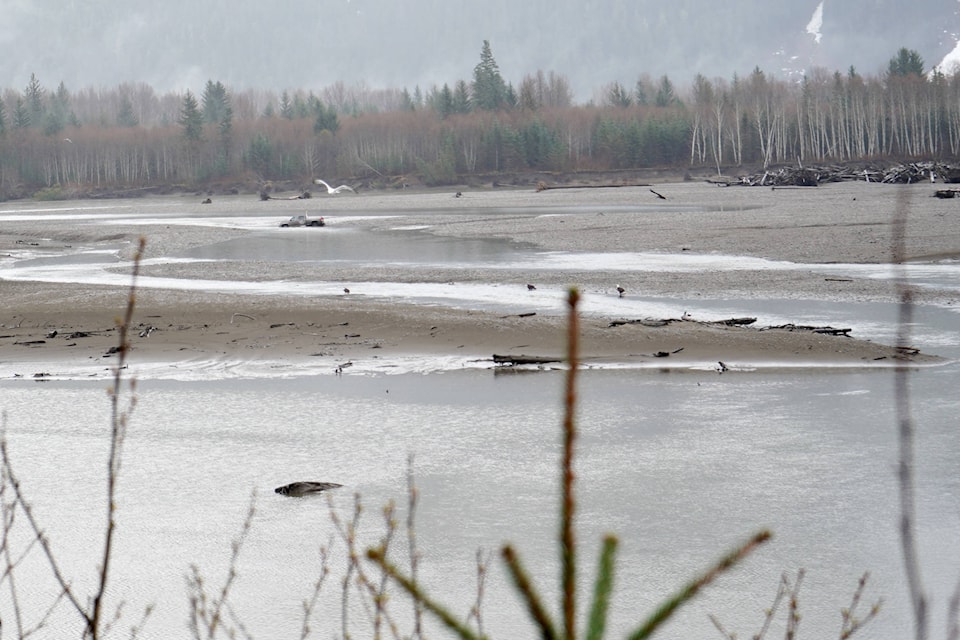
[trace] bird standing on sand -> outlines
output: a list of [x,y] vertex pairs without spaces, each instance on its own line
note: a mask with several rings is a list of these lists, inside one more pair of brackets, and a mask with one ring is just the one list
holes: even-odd
[[616,287],[617,293],[618,291],[618,296],[622,298],[624,295],[626,290],[622,286],[618,284]]
[[315,179],[316,184],[324,186],[327,190],[327,194],[338,194],[343,192],[348,191],[356,193],[354,189],[347,185],[341,185],[335,188],[331,186],[322,179]]
[[337,488],[341,487],[341,484],[329,482],[313,482],[307,481],[305,482],[296,482],[276,488],[274,493],[295,497],[300,497],[321,492],[325,490]]
[[345,294],[349,294],[350,293],[350,289],[348,288],[344,288],[343,291]]
[[536,288],[533,284],[529,284],[529,282],[526,286],[528,291],[532,291],[537,289]]

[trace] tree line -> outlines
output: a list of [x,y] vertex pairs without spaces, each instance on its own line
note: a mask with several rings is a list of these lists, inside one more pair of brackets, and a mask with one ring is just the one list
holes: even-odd
[[24,90],[5,89],[0,97],[0,195],[23,196],[44,189],[48,192],[177,184],[190,188],[213,183],[286,180],[311,184],[314,177],[350,179],[383,185],[414,175],[426,185],[455,184],[469,175],[527,171],[596,171],[667,166],[713,167],[718,172],[730,166],[913,158],[956,159],[960,153],[960,73],[926,72],[917,52],[901,48],[880,76],[862,76],[852,67],[845,73],[815,69],[798,82],[775,79],[757,68],[746,77],[708,79],[698,74],[687,89],[678,90],[667,76],[654,80],[642,74],[631,88],[615,82],[601,88],[588,104],[573,104],[569,84],[560,73],[538,71],[523,78],[517,87],[505,81],[486,40],[471,79],[429,88],[372,90],[359,83],[351,88],[339,83],[319,92],[231,91],[219,81],[209,80],[198,98],[192,93],[157,95],[149,86],[123,84],[114,89],[70,92],[63,82],[50,91],[33,75]]

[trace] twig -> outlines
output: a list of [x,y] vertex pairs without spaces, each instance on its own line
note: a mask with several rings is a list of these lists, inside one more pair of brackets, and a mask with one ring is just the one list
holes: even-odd
[[788,596],[788,613],[787,626],[785,636],[785,640],[793,640],[796,638],[797,628],[801,618],[799,614],[799,592],[805,573],[804,569],[800,569],[797,574],[797,578],[795,583],[791,584],[788,577],[785,574],[782,579],[786,595]]
[[[111,434],[107,476],[107,522],[100,568],[100,578],[98,588],[93,600],[92,610],[89,621],[88,632],[93,639],[99,638],[99,628],[103,610],[103,599],[106,592],[112,555],[113,536],[116,528],[115,514],[116,510],[116,491],[122,459],[122,451],[129,419],[136,402],[136,397],[132,395],[125,410],[120,409],[120,398],[123,382],[123,375],[130,349],[129,334],[136,302],[136,283],[146,244],[145,238],[141,236],[133,259],[132,278],[124,316],[118,321],[118,359],[113,371],[113,385],[110,393],[111,405]],[[135,389],[135,380],[131,379],[129,385],[132,394]]]
[[468,623],[471,618],[476,619],[477,631],[480,636],[484,636],[483,627],[482,606],[483,598],[485,591],[485,584],[493,554],[489,552],[484,553],[483,549],[477,549],[476,556],[477,590],[475,603],[470,612],[467,618]]
[[860,602],[870,573],[864,573],[858,582],[858,586],[854,593],[849,607],[841,611],[842,622],[841,627],[840,640],[847,640],[879,613],[881,601],[876,602],[865,617],[861,619],[856,618],[856,609]]
[[[411,579],[415,585],[418,581],[418,573],[420,553],[417,547],[417,537],[415,523],[415,516],[419,495],[419,491],[415,485],[413,472],[414,464],[414,457],[411,453],[408,457],[407,485],[408,493],[408,506],[406,527],[407,531],[409,560],[410,564]],[[414,615],[414,627],[412,637],[416,639],[422,638],[422,620],[423,608],[419,600],[413,599]]]
[[230,324],[233,324],[235,318],[240,317],[246,318],[252,321],[253,321],[257,320],[252,316],[246,314],[240,313],[234,313],[231,317]]
[[689,583],[675,595],[667,601],[639,628],[628,637],[632,640],[642,640],[649,637],[653,632],[675,612],[678,607],[693,597],[704,587],[711,582],[719,575],[732,567],[744,558],[758,546],[771,538],[771,534],[765,530],[756,534],[744,544],[722,558],[719,562],[706,572]]
[[328,495],[328,505],[331,519],[339,535],[346,545],[348,552],[348,564],[346,573],[342,581],[341,610],[341,628],[342,638],[346,640],[350,638],[349,632],[348,613],[349,589],[354,572],[358,569],[359,565],[356,547],[356,533],[360,517],[362,513],[362,506],[359,494],[355,494],[353,517],[348,523],[344,524],[335,511],[332,499]]
[[398,583],[412,597],[422,603],[424,608],[432,613],[450,629],[465,640],[480,640],[480,636],[475,635],[466,625],[461,623],[449,612],[443,607],[435,602],[413,582],[399,572],[395,566],[388,562],[379,549],[368,549],[367,557],[382,567],[394,581]]
[[[206,637],[212,640],[216,637],[218,628],[223,626],[224,611],[231,613],[237,627],[243,628],[233,615],[229,599],[230,593],[238,575],[237,568],[242,547],[251,528],[256,510],[256,490],[251,493],[250,505],[239,535],[231,544],[231,556],[227,575],[218,597],[210,599],[207,594],[202,575],[197,565],[191,565],[192,574],[188,579],[188,587],[191,593],[190,600],[190,623],[195,637],[200,639],[201,623]],[[235,635],[232,628],[228,633]]]
[[[894,370],[896,412],[898,421],[900,450],[899,473],[901,518],[900,529],[905,568],[914,620],[915,640],[925,640],[928,636],[927,601],[921,580],[915,529],[916,518],[914,464],[914,428],[910,405],[909,368],[904,360],[899,358]],[[910,345],[910,330],[913,320],[913,289],[908,285],[904,265],[906,258],[906,229],[909,206],[908,197],[909,191],[903,188],[898,191],[897,204],[892,223],[892,260],[898,269],[897,286],[900,301],[898,318],[897,345]]]
[[573,491],[574,477],[573,467],[574,445],[576,438],[575,420],[576,394],[576,376],[578,368],[579,326],[577,307],[580,295],[576,289],[570,289],[568,296],[568,332],[567,336],[568,352],[567,356],[568,366],[565,390],[565,411],[563,427],[564,438],[562,472],[563,497],[561,519],[561,552],[564,635],[567,640],[574,640],[576,619],[576,561],[573,523],[575,508]]
[[310,599],[303,602],[304,615],[301,630],[301,640],[306,640],[312,631],[310,625],[310,621],[314,610],[318,602],[322,587],[330,571],[329,566],[329,552],[333,543],[333,539],[331,535],[326,546],[320,546],[320,552],[321,562],[320,575],[314,584],[314,588]]

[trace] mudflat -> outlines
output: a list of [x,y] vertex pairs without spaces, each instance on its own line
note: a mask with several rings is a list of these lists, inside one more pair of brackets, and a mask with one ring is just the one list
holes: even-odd
[[[424,226],[424,233],[461,238],[492,238],[523,243],[544,251],[741,256],[794,265],[789,268],[762,268],[609,272],[593,269],[543,270],[533,276],[519,267],[496,270],[497,285],[523,288],[535,276],[537,289],[575,287],[585,296],[619,296],[614,287],[623,286],[625,295],[685,299],[774,299],[895,302],[901,294],[891,280],[856,276],[830,277],[814,264],[888,264],[892,258],[895,212],[907,213],[902,233],[905,260],[927,262],[960,260],[959,201],[932,197],[937,186],[839,183],[807,188],[719,187],[699,181],[656,184],[654,193],[646,186],[535,190],[492,189],[408,192],[373,192],[313,198],[308,204],[335,225],[341,215],[345,224],[372,229]],[[505,314],[371,299],[358,292],[312,297],[149,288],[136,291],[129,358],[166,363],[218,358],[268,362],[307,359],[338,371],[343,364],[369,359],[445,355],[492,361],[494,353],[550,359],[565,355],[567,320],[563,314]],[[579,331],[581,355],[586,363],[636,363],[660,367],[719,362],[869,366],[895,362],[936,363],[938,354],[860,339],[854,326],[849,333],[720,323],[717,318],[686,317],[680,305],[670,317],[583,316]],[[432,268],[414,271],[373,265],[287,264],[274,268],[261,262],[165,263],[162,257],[251,233],[231,226],[152,225],[144,227],[106,220],[93,227],[83,221],[16,215],[0,228],[0,259],[9,262],[28,245],[67,254],[78,244],[116,250],[122,259],[114,270],[128,273],[139,236],[147,238],[143,275],[211,279],[355,282],[483,283],[493,278],[489,270]],[[4,278],[0,267],[0,362],[3,375],[27,375],[77,363],[111,363],[116,356],[117,324],[129,300],[129,285],[54,283]],[[255,202],[252,196],[231,196],[200,206],[200,198],[168,196],[165,203],[214,216],[227,216],[239,207],[279,218],[303,211],[304,202]],[[914,294],[916,304],[958,305],[956,290],[925,287]],[[31,207],[22,202],[0,206],[0,215]],[[127,201],[134,219],[139,201]]]

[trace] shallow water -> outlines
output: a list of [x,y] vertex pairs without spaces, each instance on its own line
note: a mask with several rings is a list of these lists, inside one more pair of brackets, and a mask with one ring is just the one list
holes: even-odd
[[[111,596],[126,603],[123,622],[133,625],[145,604],[157,605],[143,637],[165,638],[184,630],[188,617],[185,577],[195,563],[214,590],[220,587],[253,492],[257,509],[239,560],[239,577],[230,600],[253,637],[296,637],[319,567],[319,548],[332,540],[333,573],[324,584],[313,626],[319,637],[339,637],[344,546],[336,537],[326,500],[281,498],[272,488],[296,480],[337,481],[346,487],[331,493],[334,513],[348,519],[354,492],[363,495],[362,544],[375,545],[384,530],[379,508],[393,499],[405,517],[407,460],[411,456],[421,500],[416,517],[422,583],[463,616],[475,598],[474,553],[514,542],[551,605],[556,601],[556,521],[562,372],[500,373],[448,357],[429,364],[395,361],[338,376],[280,362],[273,366],[218,362],[188,363],[177,370],[134,362],[138,402],[131,421],[120,485],[117,559]],[[887,640],[911,635],[898,535],[897,442],[891,371],[770,367],[761,372],[586,370],[581,376],[577,468],[583,604],[603,532],[614,531],[621,539],[610,632],[621,637],[664,599],[749,534],[770,527],[775,538],[683,609],[658,638],[718,637],[708,613],[742,638],[758,631],[782,572],[807,571],[801,595],[801,637],[834,637],[860,575],[872,572],[865,600],[885,599],[881,614],[862,635]],[[80,213],[93,225],[109,222],[230,227],[247,234],[155,260],[388,262],[411,272],[436,263],[489,273],[488,281],[457,284],[364,282],[355,287],[364,296],[414,303],[561,313],[563,291],[544,286],[531,293],[497,283],[496,272],[517,263],[542,269],[565,269],[572,255],[496,240],[439,239],[405,223],[400,211],[393,229],[377,232],[348,223],[323,229],[279,230],[274,217],[214,214],[151,201],[139,214],[125,204],[87,207]],[[95,573],[102,521],[109,407],[104,380],[88,381],[0,380],[0,402],[15,469],[78,592],[88,594]],[[917,434],[918,508],[922,571],[933,605],[933,629],[945,621],[945,603],[960,573],[960,433],[957,429],[959,366],[956,361],[914,372],[911,379]],[[585,313],[677,317],[684,311],[706,318],[754,315],[760,324],[800,323],[856,326],[856,336],[892,343],[897,316],[895,304],[767,298],[744,300],[625,298],[586,291]],[[0,260],[0,278],[127,285],[127,276],[114,271],[117,250],[91,244],[67,253],[28,246]],[[733,256],[576,253],[577,270],[791,269],[797,265]],[[344,283],[146,278],[140,286],[291,295],[338,295]],[[534,635],[496,558],[484,595],[484,630],[500,638]],[[953,358],[960,356],[960,340],[954,308],[917,307],[913,333],[917,347]],[[50,574],[35,551],[19,571],[18,586],[31,602],[49,602]],[[916,266],[913,282],[960,289],[956,263],[948,261]],[[894,277],[888,266],[821,265],[825,273]],[[411,620],[404,596],[396,594],[391,602],[401,629],[408,634]],[[64,636],[80,626],[63,606],[51,626]],[[371,636],[363,611],[353,606],[350,616],[353,637]],[[0,215],[68,215],[56,207]],[[10,620],[6,589],[0,591],[0,615]],[[516,210],[504,215],[543,215],[549,211]],[[397,563],[406,564],[403,541],[396,546]]]
[[[141,381],[126,448],[118,508],[120,525],[114,596],[128,601],[127,615],[151,601],[157,605],[148,637],[164,637],[187,620],[184,575],[196,563],[213,586],[223,577],[252,492],[256,491],[256,517],[241,556],[233,603],[256,638],[294,635],[300,616],[295,613],[319,571],[318,547],[334,534],[324,499],[287,499],[271,492],[274,487],[299,479],[334,480],[346,487],[333,493],[336,512],[348,519],[352,493],[359,492],[368,508],[362,522],[364,545],[375,545],[384,528],[378,510],[391,499],[405,506],[405,470],[411,454],[422,501],[416,515],[424,585],[462,613],[473,599],[473,552],[514,542],[547,594],[556,580],[554,536],[556,515],[562,373],[501,375],[476,370],[417,376],[332,376],[211,382]],[[807,570],[801,605],[808,634],[834,633],[838,608],[845,606],[862,572],[871,571],[869,598],[885,597],[885,605],[872,637],[903,637],[909,630],[896,527],[896,440],[891,375],[873,372],[729,374],[590,371],[581,376],[580,437],[577,460],[583,580],[591,578],[600,535],[613,531],[622,538],[612,629],[620,636],[656,603],[752,532],[769,527],[776,537],[684,611],[662,637],[711,637],[709,613],[743,634],[756,631],[782,571]],[[92,576],[103,515],[102,503],[108,405],[102,382],[0,383],[15,468],[70,576]],[[915,374],[921,548],[924,574],[938,609],[957,575],[950,561],[960,555],[957,502],[960,479],[955,366]],[[485,594],[487,629],[496,637],[517,637],[527,626],[497,562]],[[323,613],[314,624],[326,637],[338,632],[339,584],[332,578],[323,590]],[[335,575],[342,575],[343,544],[334,543]],[[26,575],[45,575],[36,563]],[[400,620],[410,619],[398,601]]]

